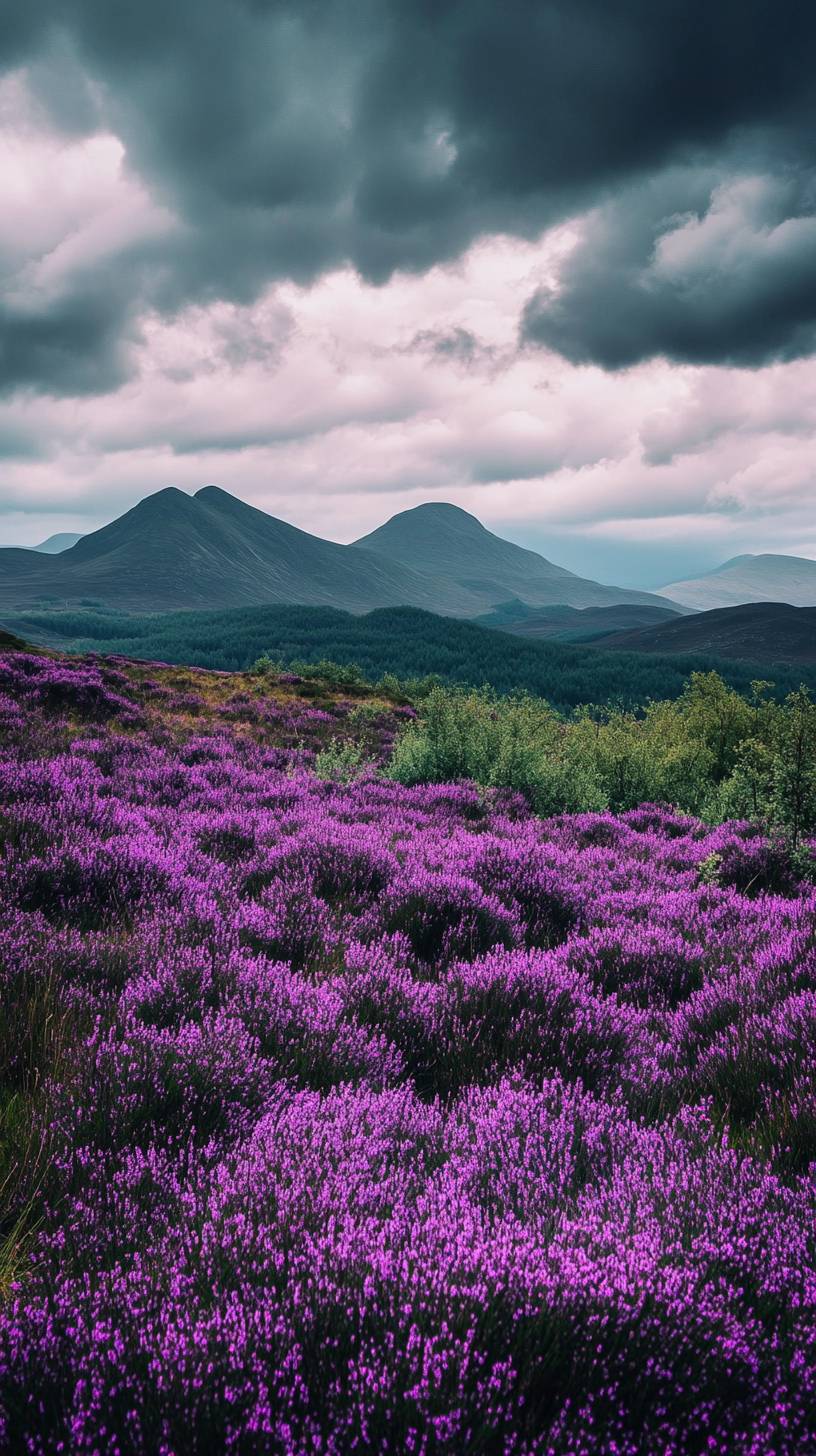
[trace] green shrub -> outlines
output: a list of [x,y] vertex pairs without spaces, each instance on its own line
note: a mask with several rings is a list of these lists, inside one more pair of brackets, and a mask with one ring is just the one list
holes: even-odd
[[331,782],[347,784],[361,777],[372,767],[371,762],[362,746],[352,741],[344,741],[334,738],[329,745],[317,755],[314,764],[314,771],[318,777]]

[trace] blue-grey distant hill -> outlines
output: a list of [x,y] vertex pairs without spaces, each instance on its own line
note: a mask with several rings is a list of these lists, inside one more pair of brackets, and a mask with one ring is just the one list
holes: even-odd
[[75,545],[83,536],[79,533],[56,533],[32,548],[35,551],[47,554],[58,554]]
[[477,618],[512,597],[532,607],[555,603],[585,606],[645,603],[665,610],[671,605],[661,598],[585,580],[487,531],[475,518],[452,506],[430,505],[399,514],[362,542],[345,546],[316,537],[247,504],[219,488],[207,486],[192,497],[172,487],[151,495],[113,522],[54,555],[20,548],[0,549],[0,608],[7,611],[33,607],[88,606],[139,612],[185,609],[214,609],[273,604],[324,606],[359,613],[385,607],[410,606],[452,617]]
[[799,607],[816,606],[816,561],[802,557],[768,553],[756,555],[739,555],[700,577],[672,583],[660,589],[660,594],[695,611],[703,611],[758,602],[780,602]]

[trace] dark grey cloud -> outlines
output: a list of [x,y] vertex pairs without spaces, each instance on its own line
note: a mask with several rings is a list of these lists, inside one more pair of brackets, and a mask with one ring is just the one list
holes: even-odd
[[[497,230],[530,237],[550,222],[601,203],[611,191],[689,163],[717,171],[740,145],[741,166],[760,154],[764,166],[797,170],[813,149],[816,11],[809,1],[671,0],[514,0],[180,0],[114,4],[103,0],[0,0],[0,71],[26,64],[42,105],[67,130],[109,126],[124,140],[129,164],[180,221],[159,255],[122,269],[119,290],[70,340],[80,295],[56,302],[50,342],[45,320],[34,320],[7,349],[1,378],[11,382],[17,359],[20,381],[60,392],[70,389],[60,341],[70,344],[81,388],[115,381],[124,364],[113,335],[144,305],[170,312],[188,302],[222,297],[246,303],[272,278],[310,279],[346,261],[379,283],[397,269],[421,270],[455,256],[478,236]],[[801,258],[794,269],[802,280],[784,299],[763,264],[750,269],[702,343],[702,309],[677,357],[716,357],[719,328],[725,357],[773,357],[808,345],[797,309],[807,269]],[[568,321],[569,277],[557,329],[547,299],[529,308],[525,333],[577,356],[619,362],[663,349],[667,328],[649,319],[622,342],[598,340],[577,304]],[[620,267],[631,292],[656,221],[642,215],[627,243],[616,235],[627,222],[603,212],[599,239],[571,264],[574,297],[590,297],[589,272],[612,280]],[[781,321],[770,328],[766,315],[781,304]],[[658,288],[655,311],[666,311]]]
[[129,327],[133,324],[126,294],[101,280],[75,285],[67,295],[46,304],[13,305],[0,300],[0,395],[22,389],[40,390],[57,395],[100,394],[123,382],[129,372],[125,343]]
[[557,288],[538,290],[525,306],[521,338],[554,349],[575,363],[594,362],[615,370],[660,354],[681,362],[754,366],[813,353],[816,348],[816,172],[800,171],[781,176],[712,176],[711,170],[692,169],[664,174],[647,184],[626,188],[591,218],[582,240],[563,266]]

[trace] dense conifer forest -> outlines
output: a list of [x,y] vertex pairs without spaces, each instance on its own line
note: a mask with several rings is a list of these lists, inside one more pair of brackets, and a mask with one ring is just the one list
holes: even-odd
[[80,610],[47,610],[6,615],[2,623],[22,637],[77,651],[89,651],[232,671],[244,670],[262,655],[287,664],[328,662],[356,665],[372,682],[389,673],[405,681],[436,674],[443,682],[490,686],[499,693],[530,692],[561,708],[612,702],[631,709],[653,700],[678,697],[693,671],[716,669],[731,687],[747,693],[754,678],[773,676],[775,693],[781,697],[804,683],[816,687],[816,673],[811,669],[774,670],[704,657],[602,652],[590,647],[548,642],[529,642],[483,627],[410,608],[381,609],[360,617],[332,609],[292,606],[138,615],[87,608]]

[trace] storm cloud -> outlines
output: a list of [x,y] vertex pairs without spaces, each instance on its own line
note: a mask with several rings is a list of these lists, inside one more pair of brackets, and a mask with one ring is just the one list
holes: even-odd
[[[811,4],[675,3],[519,0],[504,6],[489,0],[296,0],[146,0],[123,7],[104,0],[34,0],[0,6],[0,72],[23,72],[34,103],[53,126],[77,136],[106,132],[122,141],[128,170],[176,223],[158,250],[129,252],[90,309],[84,285],[69,279],[48,310],[11,308],[0,324],[8,336],[0,368],[0,386],[69,390],[114,387],[128,364],[118,343],[141,310],[170,313],[193,302],[221,299],[247,304],[273,279],[311,280],[346,263],[374,283],[457,257],[478,237],[503,232],[531,238],[558,220],[600,208],[597,221],[571,260],[556,300],[536,295],[525,313],[524,337],[613,367],[662,351],[676,358],[749,362],[798,354],[812,347],[814,195],[801,173],[814,143],[814,51],[816,15]],[[722,262],[705,263],[731,164],[750,177],[758,165],[787,181],[763,202],[764,217],[733,215],[734,245],[746,239],[740,266],[722,294]],[[653,260],[689,208],[700,232],[684,271]],[[611,304],[618,319],[597,319]]]
[[523,311],[522,336],[527,342],[543,344],[576,363],[595,362],[613,370],[659,355],[683,362],[753,366],[810,355],[816,346],[816,171],[779,176],[747,175],[722,179],[694,170],[669,175],[622,191],[589,219],[582,238],[563,266],[556,287],[536,290]]

